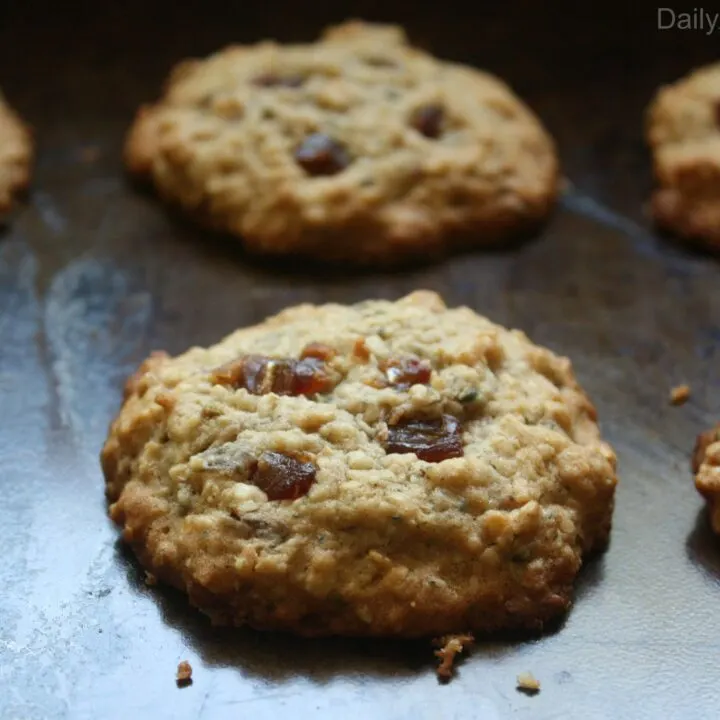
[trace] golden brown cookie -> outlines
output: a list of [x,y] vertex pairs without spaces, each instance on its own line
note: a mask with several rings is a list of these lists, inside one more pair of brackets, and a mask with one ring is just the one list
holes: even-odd
[[204,60],[185,61],[175,68],[159,101],[140,110],[126,142],[126,164],[132,173],[150,179],[160,194],[207,226],[239,236],[251,251],[273,254],[296,254],[355,263],[382,263],[438,254],[456,245],[487,245],[541,222],[552,208],[558,191],[558,165],[552,141],[535,117],[498,78],[471,68],[440,61],[408,44],[401,28],[352,22],[329,29],[315,45],[281,45],[267,41],[248,46],[232,46]]
[[30,166],[32,158],[32,146],[31,135],[15,112],[8,105],[0,93],[0,215],[10,209],[17,194],[28,186],[30,175]]
[[697,489],[707,502],[712,526],[714,531],[720,534],[720,423],[716,427],[699,435],[697,439],[692,458],[692,469],[695,476],[695,484]]
[[159,579],[185,590],[193,603],[219,623],[290,630],[305,635],[335,634],[416,636],[539,626],[569,608],[573,581],[587,552],[604,547],[608,539],[616,481],[614,452],[600,438],[594,408],[574,378],[569,360],[532,344],[522,332],[503,329],[465,307],[448,309],[437,294],[420,290],[399,300],[292,307],[254,327],[240,329],[209,349],[194,347],[176,358],[156,354],[128,384],[126,398],[101,454],[111,515],[147,570]]
[[658,225],[688,240],[700,243],[711,249],[720,250],[720,62],[697,70],[681,80],[660,89],[648,111],[647,128],[648,139],[653,155],[654,170],[657,186],[652,198],[652,212]]

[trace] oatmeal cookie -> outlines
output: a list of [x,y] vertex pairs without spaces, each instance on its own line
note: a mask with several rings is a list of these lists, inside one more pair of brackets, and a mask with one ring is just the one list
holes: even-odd
[[720,250],[720,62],[695,71],[673,84],[660,88],[648,112],[647,133],[653,157],[655,178],[658,186],[653,195],[651,206],[654,217],[658,225],[686,239],[700,243],[711,249]]
[[32,153],[32,143],[30,134],[18,116],[9,106],[0,92],[0,215],[11,209],[13,201],[18,193],[26,188],[29,182]]
[[183,61],[171,74],[160,101],[140,109],[126,141],[126,164],[133,174],[150,179],[160,195],[207,226],[240,237],[248,249],[261,253],[301,255],[360,264],[394,262],[408,257],[435,255],[457,244],[481,245],[493,243],[539,223],[550,211],[558,190],[558,165],[552,141],[539,122],[503,82],[472,68],[440,61],[408,44],[401,28],[352,22],[329,29],[315,45],[281,45],[267,40],[250,46],[231,46],[204,60]]
[[695,484],[697,489],[707,502],[712,526],[714,531],[720,535],[720,423],[714,428],[700,434],[697,439],[692,458],[692,469],[695,476]]
[[573,581],[585,554],[603,547],[608,540],[616,481],[614,452],[600,437],[594,408],[575,380],[569,360],[531,343],[522,332],[504,329],[465,307],[448,309],[437,294],[420,290],[395,302],[374,300],[352,305],[300,305],[230,335],[209,349],[194,347],[177,357],[154,354],[128,382],[122,410],[112,424],[102,455],[111,515],[148,572],[188,593],[191,602],[219,623],[288,630],[307,635],[434,636],[513,627],[537,627],[569,608]]

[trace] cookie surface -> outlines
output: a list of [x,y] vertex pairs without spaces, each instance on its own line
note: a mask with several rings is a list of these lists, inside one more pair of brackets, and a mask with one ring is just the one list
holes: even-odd
[[720,62],[697,70],[675,83],[661,88],[648,111],[647,126],[648,141],[652,150],[655,176],[658,186],[652,197],[652,211],[657,224],[684,238],[702,244],[711,249],[720,250]]
[[693,454],[692,467],[695,478],[695,484],[697,489],[707,502],[711,523],[714,531],[720,535],[720,423],[716,427],[703,433],[698,436]]
[[351,22],[327,30],[319,42],[311,45],[280,45],[268,41],[249,46],[232,46],[204,60],[185,61],[174,69],[159,103],[140,109],[126,143],[126,164],[132,173],[149,178],[160,194],[207,226],[239,236],[250,250],[270,254],[296,254],[358,263],[385,262],[443,252],[454,245],[487,245],[538,223],[547,215],[556,199],[558,166],[552,141],[533,114],[496,78],[474,69],[440,61],[410,46],[398,27]]
[[32,143],[30,134],[18,116],[9,106],[0,92],[0,213],[4,213],[10,209],[17,194],[28,186],[30,176],[30,167],[32,155]]
[[600,439],[594,408],[575,381],[569,361],[531,343],[524,334],[497,326],[467,308],[447,309],[436,294],[420,290],[396,302],[368,301],[355,305],[297,305],[255,326],[239,330],[209,349],[195,347],[175,358],[153,354],[127,383],[125,401],[101,453],[112,517],[147,569],[159,579],[187,591],[192,602],[219,623],[290,630],[302,634],[394,635],[409,636],[536,626],[566,610],[583,555],[604,546],[608,539],[616,480],[614,451]]

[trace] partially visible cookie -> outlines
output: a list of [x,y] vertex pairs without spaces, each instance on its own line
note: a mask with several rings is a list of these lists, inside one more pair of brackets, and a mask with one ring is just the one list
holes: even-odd
[[315,45],[282,45],[268,41],[246,46],[231,46],[206,59],[183,62],[173,70],[159,103],[141,108],[126,141],[126,164],[133,174],[150,179],[160,194],[207,226],[239,236],[250,250],[272,254],[296,254],[355,263],[390,262],[414,256],[436,255],[457,245],[488,245],[536,225],[548,215],[558,193],[558,164],[552,140],[530,110],[499,79],[475,69],[440,61],[410,45],[399,27],[351,22],[329,29]]
[[616,482],[614,451],[600,439],[594,407],[576,382],[569,360],[531,343],[523,333],[504,329],[464,307],[449,310],[435,293],[417,292],[395,302],[368,301],[353,305],[299,305],[256,326],[240,329],[209,349],[194,347],[176,358],[155,353],[128,382],[122,407],[101,453],[112,517],[151,575],[187,592],[192,602],[219,623],[288,630],[305,635],[437,636],[514,627],[538,628],[570,607],[573,581],[586,554],[604,547],[609,535]]
[[692,458],[692,468],[695,475],[695,484],[697,489],[706,500],[713,530],[720,535],[720,423],[716,427],[699,435],[697,439]]
[[647,134],[653,156],[654,170],[657,186],[652,198],[652,212],[658,225],[686,239],[700,243],[711,249],[720,251],[720,62],[697,70],[681,80],[660,89],[648,111]]
[[0,93],[0,213],[7,211],[11,208],[14,199],[18,193],[26,188],[30,178],[30,167],[32,156],[32,143],[30,134],[18,116],[9,106]]

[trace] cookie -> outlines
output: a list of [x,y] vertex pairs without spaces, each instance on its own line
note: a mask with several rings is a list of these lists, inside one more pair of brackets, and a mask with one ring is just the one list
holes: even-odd
[[502,82],[487,73],[441,61],[409,45],[399,27],[350,22],[327,30],[317,44],[281,45],[267,41],[252,45],[229,47],[208,58],[183,62],[173,70],[160,102],[140,109],[126,142],[126,163],[132,174],[149,179],[161,196],[209,227],[240,237],[251,252],[296,255],[360,264],[392,262],[415,256],[436,255],[456,245],[488,245],[538,224],[551,211],[558,189],[558,164],[551,139],[535,117]]
[[685,78],[660,89],[648,112],[647,133],[653,156],[654,170],[657,186],[652,198],[651,206],[654,219],[660,227],[688,240],[701,244],[710,249],[720,250],[720,62],[695,71]]
[[0,93],[0,214],[10,210],[14,200],[18,193],[26,188],[29,182],[32,153],[32,143],[30,134],[18,116],[8,105]]
[[614,451],[600,439],[594,408],[575,380],[569,360],[531,343],[522,332],[503,329],[465,307],[448,309],[437,294],[421,290],[394,302],[377,300],[351,305],[299,305],[254,326],[238,330],[211,348],[194,347],[176,358],[154,353],[127,383],[124,403],[101,453],[111,517],[152,575],[187,592],[192,602],[218,623],[287,630],[306,635],[422,636],[517,627],[539,627],[568,608],[575,577],[585,554],[605,546],[609,535],[616,479]]
[[697,489],[707,502],[712,526],[714,531],[720,535],[720,423],[716,427],[699,435],[697,439],[692,458],[692,469],[695,476],[695,484]]

